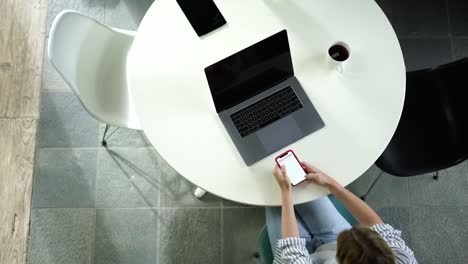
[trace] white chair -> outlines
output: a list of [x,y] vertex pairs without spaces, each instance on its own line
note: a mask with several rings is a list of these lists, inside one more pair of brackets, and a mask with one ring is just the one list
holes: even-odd
[[[95,20],[77,12],[67,10],[59,13],[53,22],[50,32],[48,44],[48,56],[52,65],[68,84],[86,110],[96,119],[106,124],[102,141],[102,145],[107,147],[106,134],[111,126],[142,130],[133,104],[131,92],[127,85],[126,64],[127,56],[133,41],[136,32],[113,28],[104,25]],[[205,190],[198,188],[194,194],[198,197],[204,196]]]
[[126,59],[134,38],[135,32],[108,27],[82,14],[72,11],[61,11],[54,20],[50,32],[48,44],[48,54],[50,62],[67,83],[85,108],[94,118],[106,124],[102,144],[107,147],[106,134],[110,126],[121,127],[140,130],[141,126],[135,111],[130,91],[127,86],[126,71]]

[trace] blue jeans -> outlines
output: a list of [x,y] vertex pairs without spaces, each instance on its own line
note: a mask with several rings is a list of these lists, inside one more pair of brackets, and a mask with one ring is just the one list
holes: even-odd
[[[301,237],[306,239],[306,247],[311,255],[320,246],[328,243],[335,242],[340,232],[351,228],[350,224],[344,219],[327,197],[322,197],[320,199],[294,206],[299,233]],[[277,241],[282,238],[281,233],[281,207],[270,207],[266,209],[266,220],[267,228],[273,252],[275,252]]]

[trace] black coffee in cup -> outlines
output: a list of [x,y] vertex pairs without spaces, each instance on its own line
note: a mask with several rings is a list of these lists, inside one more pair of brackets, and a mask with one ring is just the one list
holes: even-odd
[[329,48],[328,52],[330,57],[334,60],[341,62],[347,60],[349,57],[349,53],[348,49],[344,46],[340,44],[335,44]]

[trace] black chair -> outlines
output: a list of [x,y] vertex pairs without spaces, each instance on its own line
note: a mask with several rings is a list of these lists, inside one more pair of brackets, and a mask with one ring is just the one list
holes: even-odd
[[[468,158],[468,57],[454,62],[434,68],[410,72],[407,72],[407,80],[405,102],[401,118],[395,133],[388,146],[376,162],[377,166],[383,171],[394,176],[405,177],[435,172],[434,179],[438,180],[438,171],[448,168],[462,162]],[[364,199],[383,173],[373,183],[366,194],[360,198]]]

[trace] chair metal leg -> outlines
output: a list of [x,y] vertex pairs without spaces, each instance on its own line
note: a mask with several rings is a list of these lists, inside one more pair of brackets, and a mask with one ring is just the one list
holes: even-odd
[[104,129],[104,134],[102,140],[102,146],[107,147],[106,135],[110,127],[110,125],[106,124],[105,131]]
[[107,137],[106,139],[106,135],[109,129],[110,129],[110,125],[105,124],[107,125],[106,126],[103,137],[102,141],[102,145],[105,147],[107,147],[107,140],[112,137],[113,134],[118,130],[119,130],[120,127],[116,127]]
[[[363,200],[365,200],[369,193],[377,182],[383,173],[383,171],[372,184],[368,190],[364,195],[360,197]],[[436,182],[439,178],[439,171],[435,171],[437,172],[433,175],[433,180],[436,180]]]
[[263,264],[263,261],[262,261],[260,253],[258,251],[254,253],[253,254],[252,256],[255,263]]
[[194,195],[198,198],[200,198],[204,196],[207,192],[204,190],[198,187],[197,187],[195,191],[194,190]]
[[375,185],[383,174],[383,172],[381,172],[378,176],[376,180],[372,183],[370,187],[365,194],[360,197],[364,202],[366,198]]

